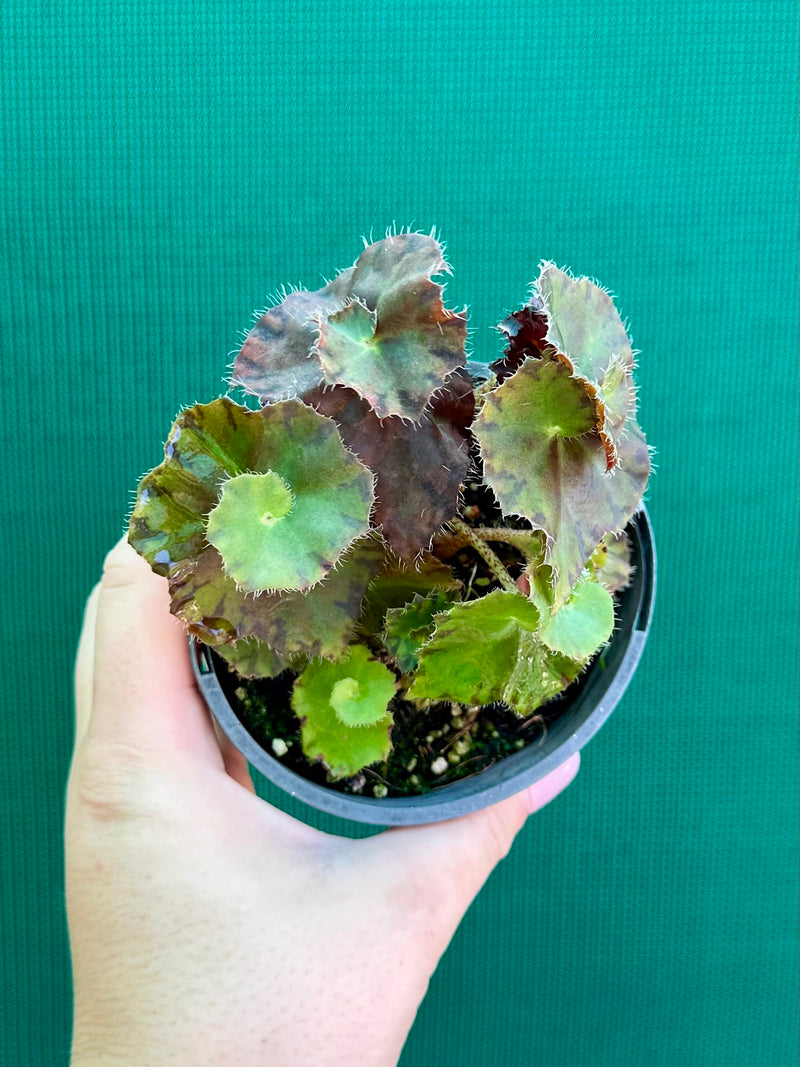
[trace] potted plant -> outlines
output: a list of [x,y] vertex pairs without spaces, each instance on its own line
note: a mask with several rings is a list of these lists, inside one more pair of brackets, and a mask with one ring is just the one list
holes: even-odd
[[353,265],[315,292],[292,290],[257,319],[235,360],[229,386],[242,392],[188,407],[174,420],[161,464],[142,479],[130,523],[129,541],[169,583],[172,608],[193,638],[196,676],[217,720],[250,761],[285,788],[332,812],[383,825],[443,818],[492,802],[545,774],[596,731],[628,683],[650,625],[655,569],[652,535],[641,501],[651,467],[648,447],[637,423],[632,344],[607,292],[544,262],[527,303],[500,323],[506,350],[488,367],[466,359],[467,314],[446,309],[436,277],[449,269],[435,237],[404,231],[367,246]]

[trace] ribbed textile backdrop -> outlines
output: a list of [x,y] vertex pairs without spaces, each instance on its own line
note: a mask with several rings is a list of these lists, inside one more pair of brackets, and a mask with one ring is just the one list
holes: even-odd
[[500,350],[494,323],[524,299],[541,257],[592,275],[615,292],[640,352],[641,421],[659,455],[648,498],[660,550],[656,619],[641,667],[620,708],[587,750],[578,782],[530,823],[474,904],[435,976],[401,1062],[406,1067],[744,1067],[793,1065],[796,1046],[797,222],[797,9],[789,0],[536,3],[470,0],[169,2],[165,0],[1,1],[0,5],[2,101],[0,323],[2,342],[4,684],[2,690],[0,1066],[39,1067],[66,1063],[71,1005],[62,887],[63,789],[71,745],[71,665],[83,601],[111,544],[121,534],[138,477],[160,459],[162,441],[178,408],[222,393],[224,368],[257,307],[284,281],[314,287],[391,226],[438,227],[454,271],[447,293],[451,306],[469,305],[475,358],[490,359]]

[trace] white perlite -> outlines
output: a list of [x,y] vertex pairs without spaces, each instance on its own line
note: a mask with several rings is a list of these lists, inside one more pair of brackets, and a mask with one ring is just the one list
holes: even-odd
[[284,740],[280,738],[273,738],[271,745],[272,749],[277,758],[282,758],[288,751],[288,746]]
[[438,757],[431,765],[430,769],[433,774],[440,775],[448,769],[448,763],[447,759],[443,757]]

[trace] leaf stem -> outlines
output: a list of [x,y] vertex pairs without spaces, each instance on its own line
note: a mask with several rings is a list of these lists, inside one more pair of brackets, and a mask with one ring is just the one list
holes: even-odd
[[519,592],[518,588],[499,558],[473,527],[469,527],[462,519],[455,517],[450,522],[451,527],[464,538],[481,557],[487,565],[490,571],[505,590],[513,592]]
[[541,530],[525,529],[518,529],[503,527],[474,527],[474,532],[481,538],[487,541],[496,541],[506,543],[517,548],[525,542],[530,541],[532,545],[542,540],[542,534]]

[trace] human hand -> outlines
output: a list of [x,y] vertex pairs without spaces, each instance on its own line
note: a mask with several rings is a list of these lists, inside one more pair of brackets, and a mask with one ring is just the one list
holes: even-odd
[[436,825],[393,829],[367,839],[351,840],[320,833],[257,798],[243,757],[217,735],[192,677],[184,631],[169,613],[167,584],[123,541],[107,556],[103,579],[88,600],[76,665],[76,740],[67,793],[66,836],[66,889],[75,996],[72,1067],[129,1067],[254,1065],[383,1067],[396,1063],[428,981],[465,911],[496,863],[505,855],[528,814],[542,807],[570,782],[579,768],[577,754],[526,792],[479,812]]

